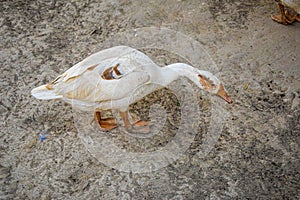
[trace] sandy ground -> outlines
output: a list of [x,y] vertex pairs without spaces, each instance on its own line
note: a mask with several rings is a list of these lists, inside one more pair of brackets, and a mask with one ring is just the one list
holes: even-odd
[[[1,184],[0,199],[177,199],[292,199],[298,199],[300,192],[299,175],[300,93],[299,68],[300,22],[289,26],[283,26],[272,21],[269,15],[278,13],[276,3],[266,0],[247,2],[237,0],[207,1],[192,0],[164,1],[155,0],[147,2],[126,0],[96,1],[24,1],[13,0],[0,2],[1,58],[1,123],[0,146],[1,150],[0,179]],[[155,27],[166,28],[183,33],[202,45],[220,69],[218,73],[234,101],[233,105],[222,104],[229,114],[223,126],[221,134],[211,150],[205,157],[199,157],[201,142],[206,133],[207,123],[201,123],[195,141],[181,157],[164,168],[149,173],[128,173],[103,164],[85,148],[75,125],[72,108],[61,101],[38,101],[29,94],[32,88],[50,81],[86,56],[103,48],[102,42],[120,32],[143,27]],[[174,135],[171,129],[164,129],[167,134],[157,137],[155,142],[135,140],[115,134],[110,138],[119,144],[123,144],[128,151],[150,151],[167,144],[158,140],[170,140]],[[40,141],[38,137],[42,130],[46,130],[52,135],[44,141]],[[151,97],[165,98],[168,92],[163,90]],[[197,96],[200,105],[211,105],[209,100],[204,100]],[[134,106],[138,109],[144,104],[150,104],[147,99]],[[171,56],[166,54],[166,61],[161,58],[161,64],[168,63]],[[175,125],[179,122],[174,119],[168,126]],[[211,119],[204,114],[204,122]],[[153,57],[161,55],[149,52]]]

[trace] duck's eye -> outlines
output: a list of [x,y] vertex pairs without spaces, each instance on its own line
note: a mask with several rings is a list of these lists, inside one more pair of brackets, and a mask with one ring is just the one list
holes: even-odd
[[203,89],[208,90],[212,90],[216,89],[216,86],[212,80],[207,77],[203,75],[199,74],[198,76],[201,84],[203,87]]

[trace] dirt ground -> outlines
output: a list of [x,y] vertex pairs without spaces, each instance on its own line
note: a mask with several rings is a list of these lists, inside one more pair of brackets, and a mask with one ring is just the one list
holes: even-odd
[[[198,0],[167,0],[137,1],[125,0],[95,1],[91,0],[83,1],[43,1],[39,0],[29,1],[12,0],[0,2],[1,60],[1,94],[0,109],[1,113],[0,156],[0,199],[194,199],[298,199],[300,192],[299,148],[300,140],[300,71],[299,66],[300,22],[289,26],[278,24],[271,20],[270,15],[279,13],[274,1],[262,0],[258,1],[222,0],[218,1]],[[158,170],[146,173],[135,173],[118,170],[102,163],[86,149],[75,125],[71,106],[59,101],[38,101],[29,94],[32,88],[50,81],[87,56],[103,48],[102,43],[118,33],[142,27],[154,27],[165,28],[182,33],[200,43],[212,58],[219,68],[218,76],[224,83],[234,103],[230,105],[225,103],[221,104],[229,114],[222,128],[221,134],[211,150],[205,157],[199,157],[201,142],[205,135],[208,123],[202,123],[196,136],[195,141],[183,155],[169,165]],[[166,143],[144,142],[114,135],[111,139],[128,147],[128,151],[152,151]],[[52,135],[43,142],[37,137],[44,129]],[[166,133],[156,140],[169,140],[175,135],[167,129]],[[209,100],[204,100],[198,95],[199,105],[213,106]],[[165,98],[167,91],[159,91],[153,98]],[[163,64],[173,59],[171,55],[167,55],[159,61]],[[138,110],[144,104],[150,104],[147,99],[135,105]],[[161,54],[157,51],[148,54],[155,57]],[[210,118],[204,114],[203,118],[204,122]],[[173,125],[179,123],[174,119]]]

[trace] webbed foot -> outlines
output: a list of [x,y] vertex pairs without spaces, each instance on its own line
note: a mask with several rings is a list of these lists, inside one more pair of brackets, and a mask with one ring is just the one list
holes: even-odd
[[101,129],[103,129],[105,131],[110,131],[118,126],[117,124],[117,120],[114,118],[108,118],[102,119],[101,117],[101,113],[98,111],[96,111],[95,114],[95,118],[96,118],[99,125]]
[[273,20],[277,22],[285,25],[291,24],[294,22],[292,21],[286,16],[286,12],[284,6],[281,4],[279,3],[277,4],[280,11],[280,15],[273,15],[271,16]]

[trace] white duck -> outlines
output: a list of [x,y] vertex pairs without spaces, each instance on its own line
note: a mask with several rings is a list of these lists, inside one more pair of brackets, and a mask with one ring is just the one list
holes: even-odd
[[75,65],[51,82],[33,89],[30,93],[38,99],[61,99],[82,110],[95,112],[96,118],[101,128],[105,130],[110,130],[117,127],[116,119],[112,118],[101,119],[101,111],[112,109],[119,111],[126,129],[135,132],[149,132],[148,122],[140,121],[132,124],[129,120],[128,111],[129,105],[138,101],[148,94],[158,89],[166,86],[181,76],[186,77],[196,84],[199,88],[211,93],[216,94],[225,99],[228,103],[232,103],[223,86],[218,79],[209,72],[199,70],[189,65],[182,63],[176,63],[164,67],[160,67],[153,62],[150,58],[143,53],[135,49],[125,46],[118,46],[98,52],[92,55]]
[[[300,22],[300,0],[276,0],[278,7],[280,11],[280,15],[273,15],[272,18],[275,21],[286,25],[291,24],[296,21]],[[287,9],[291,9],[294,14],[293,14]]]

